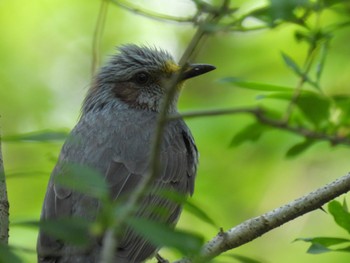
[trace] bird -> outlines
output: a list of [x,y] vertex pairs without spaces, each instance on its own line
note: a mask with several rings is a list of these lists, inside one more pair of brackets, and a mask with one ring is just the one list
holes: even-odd
[[[76,164],[96,170],[106,183],[111,200],[125,202],[150,168],[150,154],[159,114],[167,92],[174,78],[176,79],[176,93],[169,106],[168,114],[178,114],[177,101],[184,82],[189,79],[214,70],[214,66],[207,64],[187,64],[181,67],[167,51],[156,47],[127,44],[118,47],[116,54],[112,55],[95,76],[84,100],[78,122],[63,145],[56,165],[51,173],[44,200],[40,220],[48,221],[66,217],[70,218],[79,217],[94,222],[101,207],[101,200],[58,183],[57,179],[64,174],[70,164]],[[187,198],[193,194],[199,154],[193,136],[182,118],[177,118],[166,123],[161,141],[159,160],[160,167],[156,177],[150,183],[149,191],[141,199],[135,211],[136,216],[175,227],[183,206],[170,198],[158,196],[154,193],[160,190],[172,191]],[[90,263],[99,262],[103,245],[103,238],[91,237],[89,248],[79,249],[59,239],[40,228],[37,243],[38,263]],[[140,235],[128,227],[123,227],[117,238],[114,263],[141,263],[155,256],[160,249],[145,237]]]

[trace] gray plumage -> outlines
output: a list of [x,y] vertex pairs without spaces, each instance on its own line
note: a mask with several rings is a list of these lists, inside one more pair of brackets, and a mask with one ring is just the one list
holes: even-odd
[[[41,216],[42,220],[56,219],[62,217],[82,217],[91,221],[95,220],[101,205],[97,199],[63,187],[55,183],[55,178],[65,173],[67,165],[74,163],[97,169],[109,185],[111,198],[116,201],[123,200],[130,195],[149,168],[150,149],[155,130],[157,117],[163,97],[171,77],[178,70],[171,56],[166,51],[132,45],[125,45],[119,49],[119,53],[111,58],[107,65],[102,67],[87,95],[83,105],[81,118],[62,148],[58,162],[51,175],[44,202]],[[157,195],[157,190],[167,189],[186,196],[193,194],[198,157],[197,150],[192,135],[183,120],[170,121],[166,126],[162,143],[160,161],[161,169],[158,177],[151,185],[151,191],[142,201],[135,215],[171,225],[175,225],[181,212],[180,204]],[[83,250],[64,243],[40,231],[37,246],[39,263],[90,263],[99,261],[102,244],[102,238],[91,238],[90,246]],[[159,249],[129,229],[125,229],[118,239],[118,247],[116,251],[116,263],[139,263],[154,255]],[[205,69],[200,70],[195,74],[189,74],[188,78],[215,69],[206,65]],[[176,113],[176,97],[170,108],[170,112]],[[164,213],[157,213],[155,207],[164,209]]]

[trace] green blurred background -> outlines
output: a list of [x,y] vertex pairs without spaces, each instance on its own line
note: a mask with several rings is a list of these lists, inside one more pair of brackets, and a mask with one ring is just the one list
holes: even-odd
[[[1,132],[4,136],[41,130],[70,130],[77,121],[81,104],[90,83],[93,33],[97,19],[100,0],[38,0],[34,1],[14,0],[0,0],[0,20],[1,30],[0,53],[0,96]],[[301,155],[292,159],[285,158],[286,151],[295,144],[302,141],[300,137],[276,130],[268,133],[256,143],[247,143],[235,148],[230,147],[232,136],[253,120],[250,116],[236,115],[230,116],[191,119],[187,120],[195,138],[201,155],[195,195],[191,200],[208,213],[220,227],[227,229],[249,218],[254,217],[290,201],[347,173],[349,169],[350,149],[342,146],[332,148],[326,143],[318,143]],[[187,83],[179,103],[180,111],[257,105],[263,103],[278,107],[282,105],[273,101],[262,102],[257,100],[258,92],[245,90],[217,81],[224,77],[237,77],[249,80],[294,87],[299,79],[284,65],[281,55],[281,50],[297,59],[298,64],[302,62],[306,52],[306,45],[294,41],[293,33],[296,28],[292,26],[283,26],[272,30],[242,33],[220,33],[207,39],[195,61],[216,65],[217,70]],[[22,227],[15,224],[27,220],[38,220],[49,175],[54,165],[63,141],[49,143],[17,142],[4,142],[2,147],[9,194],[11,227],[10,244],[31,249],[35,248],[37,230]],[[252,257],[265,262],[321,262],[349,262],[349,254],[333,253],[321,255],[310,255],[305,253],[308,244],[293,241],[297,237],[322,236],[333,236],[346,237],[346,233],[335,226],[331,217],[322,211],[318,210],[293,221],[244,246],[217,258],[217,262],[235,262],[229,255],[233,253]],[[156,21],[130,13],[110,3],[102,42],[101,55],[104,61],[113,53],[116,45],[130,43],[154,45],[169,50],[178,60],[194,32],[192,25]],[[349,94],[350,70],[350,39],[349,28],[338,32],[332,43],[321,84],[326,94]],[[168,1],[140,1],[132,1],[143,7],[177,16],[187,16],[194,12],[194,6],[190,0]],[[179,227],[201,233],[207,240],[217,234],[218,230],[185,212],[180,219]],[[248,9],[263,4],[263,1],[235,1],[235,5]],[[35,253],[20,252],[25,262],[35,262]],[[340,18],[328,12],[323,18],[328,22]],[[165,249],[164,256],[174,260],[179,256]]]

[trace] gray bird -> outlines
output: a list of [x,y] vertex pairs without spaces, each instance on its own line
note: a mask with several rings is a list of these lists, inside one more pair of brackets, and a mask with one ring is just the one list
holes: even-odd
[[[41,220],[47,220],[68,217],[82,217],[91,221],[95,220],[101,206],[100,202],[97,198],[75,191],[56,183],[57,178],[65,173],[69,164],[77,164],[96,169],[107,182],[112,200],[123,201],[130,195],[142,178],[148,172],[150,161],[150,150],[161,105],[173,74],[179,74],[180,68],[169,53],[159,49],[133,45],[124,45],[118,49],[118,54],[112,57],[108,63],[101,68],[83,103],[81,117],[62,148],[58,161],[51,175],[42,210]],[[167,122],[163,136],[160,157],[160,171],[157,178],[151,184],[151,190],[141,201],[135,213],[137,217],[141,217],[174,226],[178,219],[182,208],[180,204],[154,193],[160,190],[169,190],[185,196],[193,195],[198,155],[194,140],[189,129],[182,119]],[[103,238],[91,238],[90,245],[87,249],[80,249],[65,243],[40,230],[37,245],[39,263],[53,262],[58,263],[90,263],[99,261]],[[125,228],[118,237],[118,246],[116,250],[116,263],[140,263],[155,255],[159,249],[146,239],[141,237],[129,228]],[[188,66],[179,79],[176,95],[170,106],[169,113],[177,113],[177,100],[181,87],[185,80],[213,70],[214,66],[203,64],[196,64]]]

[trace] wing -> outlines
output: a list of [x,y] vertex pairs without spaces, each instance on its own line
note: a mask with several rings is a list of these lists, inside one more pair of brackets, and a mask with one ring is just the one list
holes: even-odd
[[[112,155],[111,142],[106,140],[99,135],[98,130],[102,124],[82,119],[73,130],[63,146],[57,163],[51,175],[48,185],[41,214],[41,221],[75,216],[87,219],[94,220],[97,214],[97,210],[99,205],[97,200],[92,197],[76,192],[55,183],[56,178],[66,173],[71,164],[79,164],[96,169],[104,174]],[[79,262],[75,260],[68,261],[73,257],[71,254],[67,260],[62,259],[62,255],[76,253],[72,248],[56,238],[49,235],[39,228],[39,234],[37,244],[38,258],[38,262],[42,263],[57,262]],[[63,261],[58,261],[59,257]],[[86,263],[91,261],[81,261]]]
[[[171,225],[175,225],[181,212],[181,204],[169,199],[164,196],[164,192],[170,191],[183,195],[188,195],[193,193],[198,155],[193,139],[189,131],[183,122],[179,122],[175,125],[172,125],[166,129],[160,157],[160,173],[157,178],[152,184],[147,195],[143,198],[139,207],[136,213],[136,216]],[[122,200],[133,191],[147,171],[148,165],[148,159],[143,159],[144,163],[138,163],[137,167],[144,167],[143,172],[133,170],[133,165],[116,160],[112,161],[106,175],[106,178],[111,188],[112,197],[117,201]],[[128,227],[119,241],[118,254],[117,255],[119,260],[125,259],[134,260],[130,262],[139,262],[151,256],[157,251],[157,248],[136,234]]]

